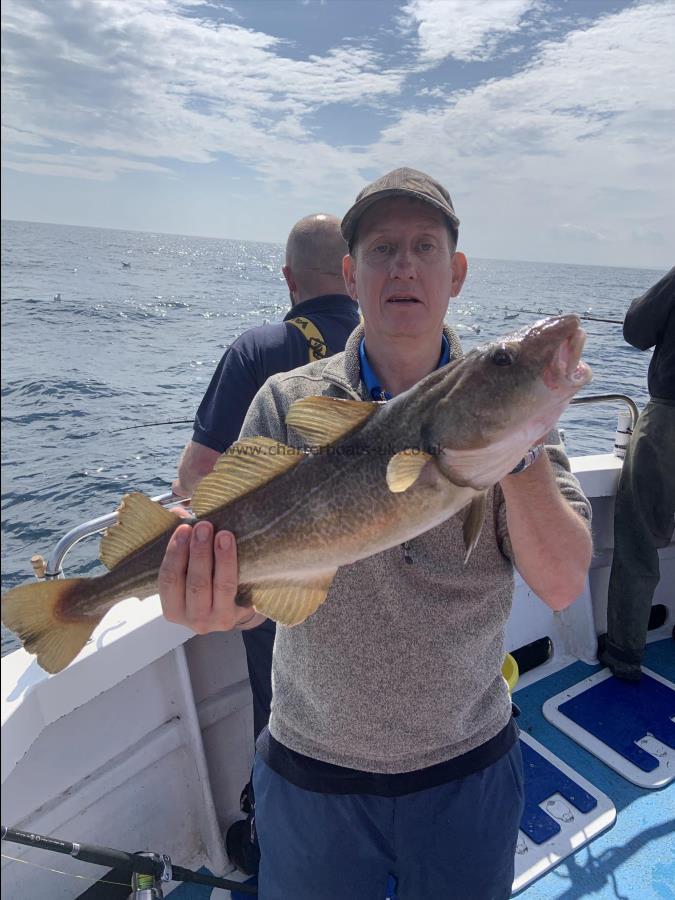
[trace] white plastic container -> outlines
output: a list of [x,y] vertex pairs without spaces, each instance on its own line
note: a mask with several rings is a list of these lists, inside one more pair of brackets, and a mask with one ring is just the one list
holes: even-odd
[[631,425],[632,419],[631,412],[628,410],[619,412],[614,445],[614,454],[619,458],[623,459],[625,456],[625,452],[632,434],[632,429]]

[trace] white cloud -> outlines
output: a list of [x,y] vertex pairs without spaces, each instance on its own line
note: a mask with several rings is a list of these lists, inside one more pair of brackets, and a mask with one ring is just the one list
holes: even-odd
[[560,236],[564,239],[580,240],[585,241],[603,241],[607,238],[601,233],[592,229],[573,223],[563,223],[552,227],[552,232]]
[[74,0],[51,4],[36,12],[28,3],[8,0],[3,4],[4,54],[3,106],[13,129],[32,133],[37,139],[119,157],[208,163],[227,153],[269,175],[288,165],[290,177],[306,181],[312,149],[340,168],[338,151],[313,141],[301,120],[322,105],[336,103],[365,104],[398,94],[406,74],[401,70],[381,68],[379,57],[368,47],[352,43],[301,60],[284,54],[284,44],[278,38],[230,23],[183,15],[180,0],[91,0],[84,5]]
[[20,158],[5,156],[2,166],[16,171],[34,174],[100,181],[110,181],[121,175],[133,172],[145,172],[173,176],[171,168],[147,162],[124,159],[116,156],[72,154],[62,155],[47,153],[23,153]]
[[48,146],[49,142],[43,138],[29,131],[18,129],[8,124],[3,123],[1,129],[3,147],[9,147],[15,145],[19,147],[33,147]]
[[404,28],[417,28],[420,58],[421,63],[436,63],[448,57],[463,61],[484,60],[493,54],[499,42],[506,35],[518,32],[525,14],[537,5],[536,0],[410,0],[402,10],[401,21]]
[[[480,222],[480,235],[503,248],[503,253],[528,258],[526,249],[516,249],[518,235],[532,234],[534,246],[542,234],[563,221],[605,236],[604,244],[629,247],[631,233],[649,235],[650,229],[639,224],[659,210],[670,210],[668,227],[673,234],[675,150],[675,76],[672,64],[672,49],[675,44],[675,3],[658,2],[634,6],[570,33],[561,41],[544,43],[530,66],[510,77],[493,80],[450,97],[427,112],[408,111],[386,129],[371,155],[374,169],[386,170],[397,159],[437,174],[454,192],[460,218],[467,213],[468,233],[475,238],[470,222]],[[565,241],[565,232],[557,231],[557,238]],[[567,239],[579,243],[568,229]]]

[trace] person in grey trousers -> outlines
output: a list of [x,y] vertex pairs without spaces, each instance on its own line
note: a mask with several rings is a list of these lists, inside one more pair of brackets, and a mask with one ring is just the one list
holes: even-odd
[[644,294],[633,301],[625,317],[623,332],[626,341],[641,350],[654,349],[648,372],[649,401],[640,415],[627,448],[617,491],[614,520],[614,552],[608,591],[607,633],[600,636],[598,657],[616,677],[630,681],[639,681],[653,596],[660,579],[658,550],[671,542],[675,524],[675,266]]

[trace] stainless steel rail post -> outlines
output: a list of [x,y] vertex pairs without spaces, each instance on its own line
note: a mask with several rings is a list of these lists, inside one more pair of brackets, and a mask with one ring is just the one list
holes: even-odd
[[[49,554],[44,574],[45,579],[51,579],[63,577],[62,563],[65,557],[72,547],[81,540],[91,535],[105,530],[117,521],[118,513],[114,512],[88,521],[72,529],[60,539],[53,551]],[[178,498],[170,492],[151,498],[156,502],[168,508],[186,503],[185,499]]]

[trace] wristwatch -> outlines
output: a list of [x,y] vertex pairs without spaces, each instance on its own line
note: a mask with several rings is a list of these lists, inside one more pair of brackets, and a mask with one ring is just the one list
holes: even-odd
[[533,464],[545,449],[544,444],[541,443],[529,449],[525,455],[511,471],[509,474],[512,475],[520,473]]

